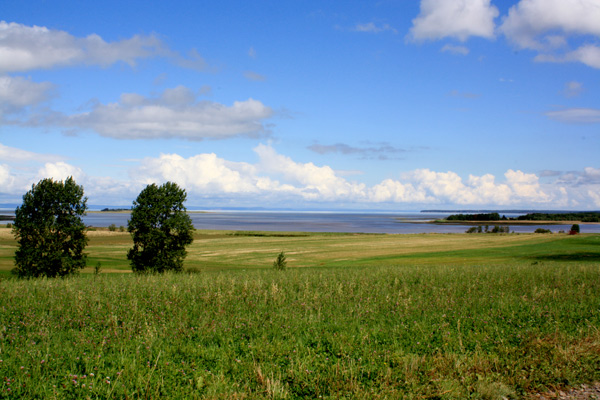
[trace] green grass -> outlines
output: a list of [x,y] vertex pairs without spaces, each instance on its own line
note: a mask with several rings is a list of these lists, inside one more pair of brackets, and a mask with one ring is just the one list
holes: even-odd
[[0,294],[4,300],[0,315],[0,398],[438,398],[443,399],[519,397],[527,393],[600,379],[600,268],[591,264],[555,263],[548,265],[463,266],[409,266],[357,268],[234,271],[158,276],[115,275],[83,276],[59,280],[0,280]]
[[[555,234],[550,235],[524,234],[499,235],[495,234],[424,234],[402,235],[275,232],[196,231],[194,242],[188,249],[185,267],[203,271],[268,268],[280,252],[285,252],[290,268],[321,267],[379,266],[402,264],[439,265],[461,265],[546,262],[552,261],[600,262],[600,235],[587,234],[574,236]],[[88,233],[90,241],[86,250],[88,254],[88,267],[84,272],[91,273],[99,261],[104,272],[130,271],[130,266],[126,258],[127,251],[132,245],[130,234],[99,229]],[[8,271],[13,268],[14,254],[16,243],[9,230],[0,228],[0,271]]]
[[[369,235],[198,231],[185,266],[201,273],[140,276],[131,274],[87,273],[67,279],[19,280],[0,275],[0,399],[34,398],[53,399],[232,399],[362,398],[483,399],[520,398],[534,392],[600,381],[600,235]],[[131,243],[128,234],[97,232],[90,235],[88,272],[99,261],[104,271],[128,271],[125,254]],[[10,270],[15,239],[0,235],[0,264],[5,271]],[[284,250],[289,269],[276,272],[271,265],[280,252]]]

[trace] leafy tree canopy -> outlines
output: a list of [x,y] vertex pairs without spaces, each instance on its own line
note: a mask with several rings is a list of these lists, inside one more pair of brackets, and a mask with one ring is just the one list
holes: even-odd
[[134,202],[128,226],[128,230],[132,235],[134,243],[127,256],[134,272],[150,272],[181,271],[183,267],[183,262],[187,254],[186,247],[193,242],[193,225],[184,205],[186,198],[186,192],[174,183],[168,182],[160,186],[153,184],[149,185],[142,191]]
[[64,276],[75,273],[86,266],[87,256],[83,252],[87,243],[85,228],[82,217],[87,209],[87,200],[84,196],[83,187],[76,184],[71,176],[64,181],[54,181],[50,179],[44,179],[33,185],[31,190],[24,195],[22,205],[16,209],[13,231],[18,243],[18,248],[15,254],[16,274],[22,277],[35,277],[44,276],[49,277]]

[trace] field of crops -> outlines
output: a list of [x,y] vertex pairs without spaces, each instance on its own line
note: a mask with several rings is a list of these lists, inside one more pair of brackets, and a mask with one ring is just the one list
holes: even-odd
[[[265,399],[278,398],[375,398],[486,399],[519,398],[533,392],[600,380],[600,235],[368,235],[199,232],[189,255],[188,267],[197,272],[159,276],[106,273],[128,269],[124,253],[130,244],[127,234],[90,232],[90,272],[68,279],[15,280],[5,273],[0,280],[0,398],[86,399],[229,398]],[[0,236],[0,267],[7,272],[15,242],[8,235]],[[276,271],[270,267],[280,250],[287,252],[288,270]],[[101,274],[94,275],[92,265],[101,264]]]

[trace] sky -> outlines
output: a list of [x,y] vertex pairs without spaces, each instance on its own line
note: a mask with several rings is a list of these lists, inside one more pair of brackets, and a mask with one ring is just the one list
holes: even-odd
[[88,1],[4,0],[0,9],[0,203],[18,203],[33,184],[45,178],[61,180],[71,176],[83,187],[90,205],[130,206],[141,190],[150,183],[175,182],[186,190],[188,208],[248,207],[329,210],[509,209],[600,210],[600,0],[530,0],[232,1]]

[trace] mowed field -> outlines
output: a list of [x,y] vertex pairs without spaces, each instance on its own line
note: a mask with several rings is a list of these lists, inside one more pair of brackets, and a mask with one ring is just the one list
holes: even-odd
[[[600,235],[569,236],[562,234],[409,234],[405,235],[273,232],[196,231],[194,243],[189,247],[185,267],[197,271],[269,268],[281,250],[286,254],[289,268],[410,265],[461,265],[521,263],[527,264],[546,261],[571,261],[600,262],[600,253],[597,241]],[[99,262],[104,272],[130,272],[130,267],[125,255],[133,243],[128,232],[112,232],[100,228],[88,232],[89,242],[86,251],[88,255],[88,267],[83,273],[92,272]],[[14,267],[13,259],[16,243],[10,229],[0,226],[0,271],[8,271]]]
[[[0,314],[0,398],[89,399],[463,399],[535,398],[535,394],[600,381],[600,235],[516,235],[474,234],[376,235],[198,231],[186,262],[187,274],[137,275],[129,272],[126,253],[132,242],[125,232],[89,231],[89,267],[81,275],[65,279],[18,280],[9,276],[16,243],[6,228],[0,230]],[[270,267],[281,250],[287,254],[288,268],[279,272]],[[102,273],[92,273],[99,262]]]

